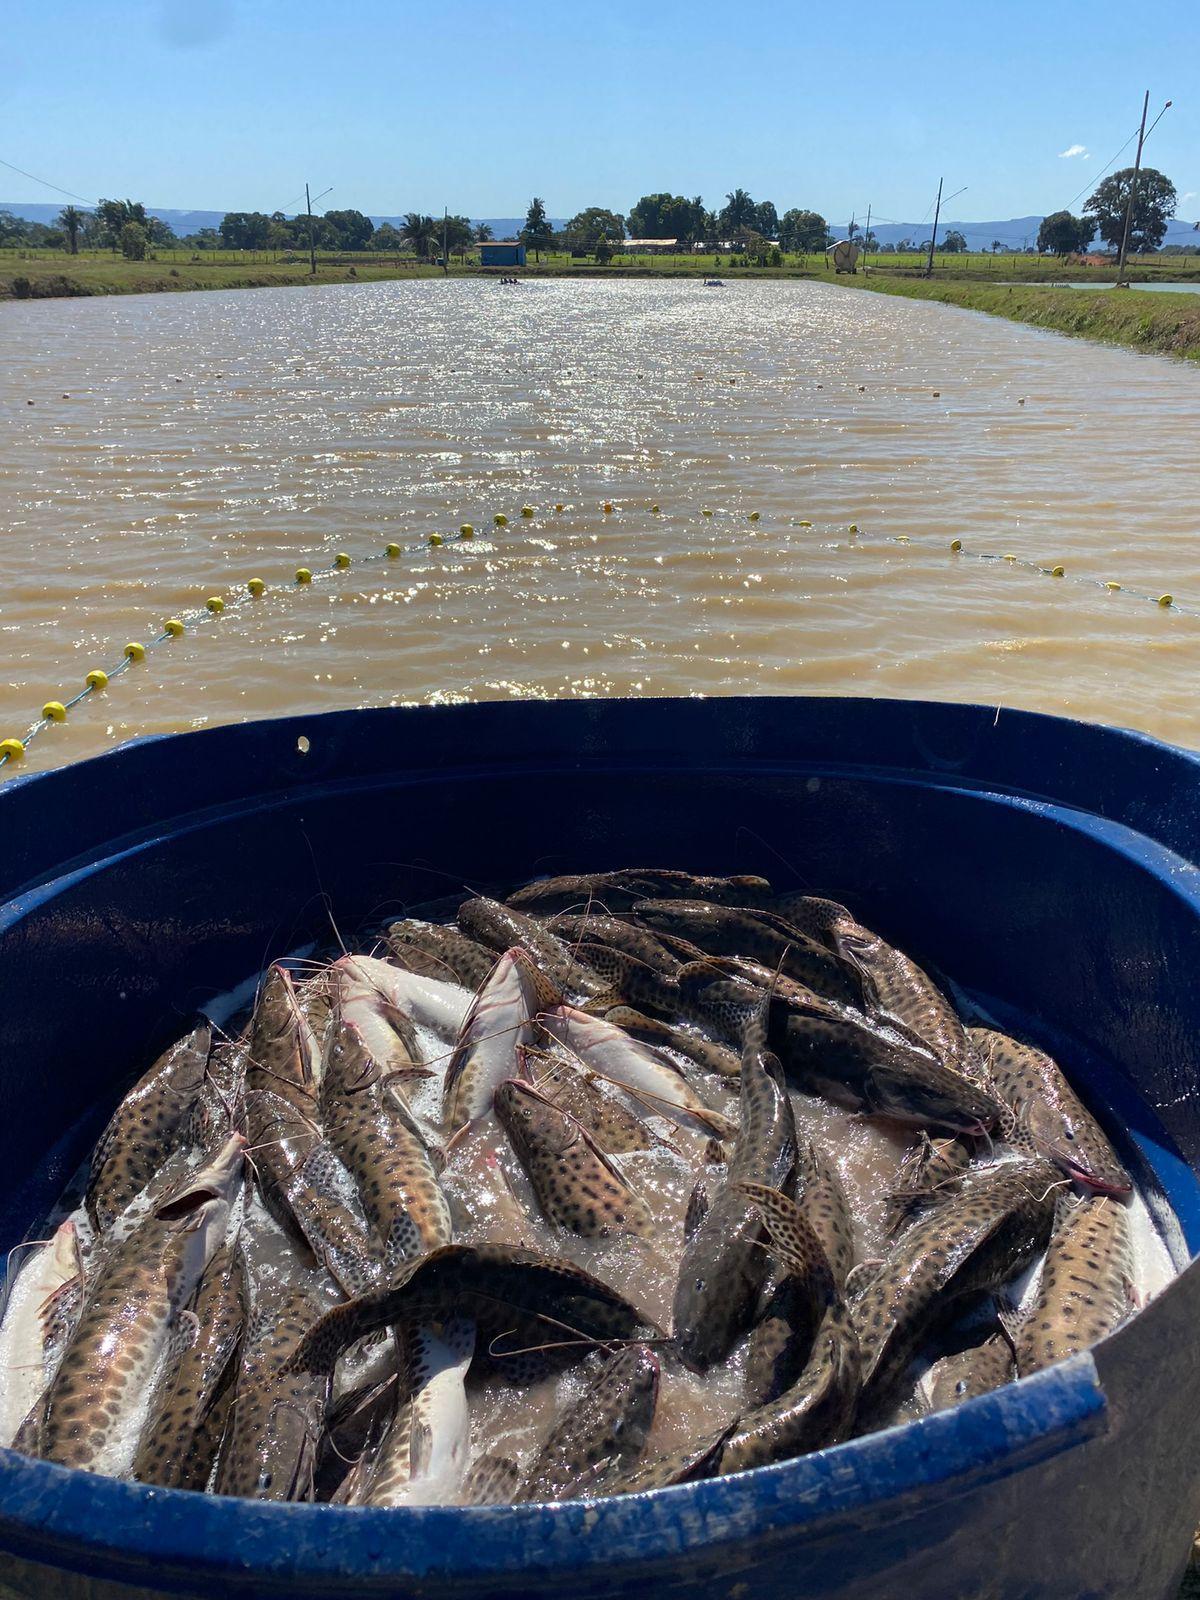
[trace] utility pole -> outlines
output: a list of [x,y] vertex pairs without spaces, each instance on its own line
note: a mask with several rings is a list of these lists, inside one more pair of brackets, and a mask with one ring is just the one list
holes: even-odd
[[1118,264],[1118,274],[1116,286],[1124,286],[1125,271],[1129,236],[1131,228],[1132,213],[1138,180],[1146,129],[1146,120],[1148,111],[1149,89],[1145,93],[1133,176],[1130,183]]
[[928,254],[927,266],[924,274],[925,278],[931,278],[932,274],[937,232],[944,179],[940,177],[935,210],[935,214]]
[[442,262],[444,275],[448,275],[448,252],[447,248],[448,230],[448,206],[444,210]]
[[864,236],[864,277],[869,275],[868,259],[870,232],[872,205],[869,203],[868,207],[866,225]]
[[308,229],[310,248],[310,275],[315,275],[317,270],[315,244],[314,224],[308,183],[306,181],[306,205],[308,220]]

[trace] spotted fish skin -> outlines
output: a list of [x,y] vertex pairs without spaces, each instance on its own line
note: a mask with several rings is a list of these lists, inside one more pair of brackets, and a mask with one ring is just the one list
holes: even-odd
[[487,979],[496,961],[496,952],[452,927],[405,919],[390,923],[385,930],[385,937],[393,959],[411,971],[461,984],[476,991]]
[[184,1192],[150,1216],[108,1256],[88,1294],[77,1325],[43,1403],[35,1454],[59,1464],[120,1476],[130,1471],[137,1433],[125,1444],[123,1423],[146,1404],[152,1378],[206,1265],[224,1240],[233,1196],[241,1181],[243,1138],[236,1134]]
[[629,1233],[648,1239],[654,1229],[648,1208],[580,1121],[530,1084],[509,1079],[496,1088],[495,1112],[532,1184],[541,1211],[552,1224],[583,1237],[607,1238]]
[[444,1125],[451,1133],[485,1116],[490,1110],[498,1084],[522,1071],[519,1050],[534,1041],[534,1019],[543,1007],[555,1005],[558,998],[523,949],[513,947],[503,953],[471,1005],[456,1042],[443,1084],[442,1115]]
[[453,1503],[465,1475],[470,1447],[470,1417],[464,1381],[474,1353],[476,1325],[468,1318],[451,1318],[441,1325],[421,1325],[405,1333],[404,1376],[408,1392],[380,1441],[365,1458],[347,1497],[348,1503],[390,1507],[405,1505]]
[[310,1492],[327,1401],[328,1377],[291,1366],[290,1360],[316,1321],[322,1304],[314,1289],[312,1273],[302,1269],[267,1287],[260,1283],[255,1288],[256,1303],[246,1327],[228,1431],[221,1450],[214,1486],[218,1494],[273,1501],[305,1499]]
[[1099,1192],[1118,1196],[1130,1193],[1133,1185],[1107,1138],[1051,1057],[1039,1050],[991,1029],[970,1029],[970,1034],[999,1099],[1011,1110],[1014,1126],[1005,1130],[1007,1138],[1054,1161],[1070,1178]]
[[577,1401],[557,1420],[514,1497],[519,1502],[559,1501],[602,1491],[609,1481],[628,1471],[643,1452],[657,1407],[660,1373],[658,1357],[645,1344],[639,1344],[609,1355]]
[[586,945],[603,945],[626,954],[668,977],[673,975],[680,964],[679,958],[671,954],[653,933],[632,923],[598,912],[590,912],[580,915],[559,914],[546,923],[551,931],[575,948],[581,948]]
[[751,958],[803,984],[825,998],[860,1007],[864,1004],[864,988],[859,967],[796,929],[787,934],[749,909],[693,901],[639,901],[631,914],[651,929],[688,939],[708,955]]
[[1127,1210],[1121,1202],[1106,1195],[1093,1195],[1060,1205],[1043,1268],[1036,1301],[1022,1324],[1017,1340],[1017,1365],[1023,1377],[1087,1348],[1115,1329],[1130,1312],[1133,1269]]
[[128,1093],[114,1113],[95,1148],[85,1198],[88,1215],[96,1232],[105,1232],[121,1212],[142,1191],[180,1143],[181,1130],[186,1127],[203,1088],[212,1032],[205,1022],[167,1050]]
[[195,1341],[181,1350],[177,1361],[160,1383],[141,1434],[131,1473],[137,1481],[200,1491],[206,1488],[220,1433],[204,1427],[210,1408],[232,1399],[232,1382],[236,1375],[237,1353],[245,1322],[248,1293],[243,1259],[235,1247],[223,1246],[212,1259],[201,1280],[193,1308],[197,1324]]
[[833,1163],[818,1143],[799,1133],[796,1166],[796,1201],[820,1242],[838,1292],[844,1291],[847,1278],[855,1263],[855,1246],[852,1220],[844,1187]]
[[849,1310],[840,1299],[829,1304],[818,1330],[810,1357],[797,1381],[774,1401],[744,1413],[722,1450],[719,1469],[721,1476],[805,1454],[845,1439],[853,1422],[861,1386],[862,1366],[858,1336]]
[[315,1112],[316,1088],[312,1054],[312,1037],[302,1013],[292,976],[285,968],[277,965],[271,968],[261,990],[250,1021],[246,1079],[247,1092],[270,1092],[287,1101],[300,1116],[311,1118]]
[[400,1100],[386,1089],[381,1072],[353,1025],[343,1022],[329,1048],[321,1088],[321,1110],[325,1135],[355,1180],[366,1218],[373,1230],[386,1272],[397,1263],[451,1241],[452,1227],[449,1206],[420,1128]]
[[871,996],[870,1010],[928,1048],[943,1065],[971,1077],[979,1072],[975,1049],[951,1001],[919,965],[869,929],[849,919],[835,926],[834,945],[844,957],[858,965],[868,980]]
[[269,1090],[251,1090],[247,1095],[247,1118],[253,1159],[263,1200],[286,1231],[304,1240],[346,1294],[360,1293],[379,1280],[380,1263],[350,1177],[330,1148],[311,1115],[298,1114],[291,1102]]
[[768,1235],[767,1250],[776,1256],[783,1274],[751,1333],[747,1362],[745,1393],[754,1406],[772,1403],[800,1381],[815,1348],[815,1339],[831,1306],[841,1298],[841,1287],[837,1284],[822,1240],[803,1205],[776,1188],[743,1181],[735,1185],[738,1195],[753,1204],[763,1219]]
[[978,1343],[943,1357],[934,1363],[922,1384],[930,1410],[934,1412],[951,1408],[967,1400],[992,1391],[1011,1381],[1016,1374],[1012,1344],[1005,1331],[997,1330]]
[[936,1202],[947,1187],[957,1182],[969,1168],[975,1153],[975,1141],[964,1135],[935,1138],[924,1135],[920,1143],[907,1153],[898,1169],[895,1186],[891,1192],[888,1213],[889,1233],[897,1233],[917,1214],[929,1204]]
[[574,1356],[581,1357],[592,1344],[608,1340],[653,1337],[661,1332],[618,1293],[570,1261],[516,1246],[484,1244],[445,1246],[399,1269],[388,1284],[324,1314],[306,1337],[289,1364],[311,1372],[331,1373],[341,1352],[367,1334],[400,1321],[470,1314],[477,1322],[479,1350],[512,1331],[516,1319],[524,1331],[540,1330],[540,1339],[564,1340],[564,1325],[578,1343]]
[[478,1506],[508,1504],[512,1502],[520,1480],[520,1470],[515,1460],[491,1453],[484,1453],[473,1462],[464,1477],[460,1491],[460,1504]]
[[604,984],[576,953],[573,947],[549,931],[544,923],[500,902],[484,897],[464,901],[457,914],[460,927],[469,936],[499,952],[520,948],[527,953],[538,970],[552,986],[561,993],[595,997],[603,992]]
[[851,1306],[863,1356],[864,1405],[880,1406],[921,1341],[966,1293],[993,1291],[1016,1276],[1044,1250],[1053,1223],[1055,1196],[1061,1180],[1051,1164],[1039,1160],[1006,1161],[968,1175],[942,1204],[910,1225],[878,1271],[867,1280]]
[[610,911],[627,911],[640,900],[676,897],[742,905],[767,901],[772,891],[767,879],[748,875],[729,877],[701,876],[671,869],[635,868],[602,873],[569,875],[541,880],[525,886],[508,897],[508,905],[545,914],[583,909],[594,901]]
[[60,1225],[51,1240],[32,1251],[8,1284],[0,1340],[0,1445],[11,1446],[20,1435],[23,1423],[37,1407],[56,1372],[77,1320],[83,1297],[84,1272],[77,1228],[70,1219]]
[[738,1426],[736,1419],[716,1430],[711,1430],[673,1451],[640,1461],[631,1471],[613,1478],[605,1487],[608,1494],[634,1494],[705,1479],[718,1473],[723,1448]]
[[790,1181],[796,1159],[797,1139],[793,1110],[778,1060],[765,1048],[765,1016],[748,1031],[740,1080],[740,1127],[729,1163],[727,1180],[687,1242],[680,1265],[673,1306],[673,1334],[676,1347],[685,1363],[701,1372],[725,1357],[749,1322],[767,1271],[768,1258],[760,1246],[762,1234],[758,1211],[737,1188],[741,1182],[757,1182],[779,1189]]
[[651,1149],[656,1141],[646,1123],[612,1095],[604,1092],[599,1077],[576,1062],[525,1050],[523,1075],[557,1108],[575,1117],[601,1149],[609,1156]]
[[604,1013],[605,1019],[640,1041],[662,1048],[670,1049],[721,1077],[734,1078],[740,1076],[740,1054],[728,1046],[681,1027],[675,1027],[658,1019],[649,1017],[630,1006],[609,1007]]

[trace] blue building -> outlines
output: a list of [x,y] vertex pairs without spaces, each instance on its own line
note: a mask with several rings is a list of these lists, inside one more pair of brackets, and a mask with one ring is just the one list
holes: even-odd
[[526,248],[522,243],[502,242],[500,243],[483,243],[480,247],[480,266],[505,267],[526,266]]

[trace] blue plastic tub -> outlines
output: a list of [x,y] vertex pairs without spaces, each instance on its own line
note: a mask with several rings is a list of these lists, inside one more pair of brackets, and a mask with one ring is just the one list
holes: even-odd
[[[1140,1177],[1177,1216],[1180,1265],[1200,1245],[1200,1104],[1195,1095],[1200,1046],[1200,762],[1136,735],[988,708],[855,700],[731,700],[538,703],[352,713],[247,725],[142,742],[66,771],[11,782],[0,791],[1,1249],[20,1240],[80,1160],[130,1074],[179,1031],[195,1008],[306,939],[328,935],[327,905],[344,933],[456,888],[566,869],[641,863],[759,873],[848,901],[868,922],[1032,1030],[1071,1064],[1144,1162]],[[138,1595],[338,1596],[675,1595],[953,1600],[975,1596],[1164,1600],[1174,1595],[1200,1509],[1200,1277],[1194,1265],[1097,1350],[954,1411],[774,1468],[643,1496],[561,1506],[397,1512],[226,1501],[108,1481],[0,1452],[0,1592],[79,1600]]]

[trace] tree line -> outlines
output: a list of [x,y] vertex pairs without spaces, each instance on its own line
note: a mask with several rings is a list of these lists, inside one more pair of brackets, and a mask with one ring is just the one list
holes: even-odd
[[[354,209],[330,210],[319,216],[229,212],[218,226],[178,238],[164,219],[148,214],[142,202],[102,199],[92,211],[67,205],[52,225],[30,222],[0,210],[0,245],[60,249],[108,249],[138,260],[157,247],[302,253],[312,246],[323,252],[375,251],[412,254],[421,259],[460,255],[491,238],[491,228],[460,215],[438,218],[410,211],[399,225],[375,225],[368,216]],[[771,201],[756,202],[744,188],[726,194],[724,207],[709,210],[702,199],[661,192],[641,196],[626,216],[596,205],[579,212],[557,231],[549,221],[543,199],[533,198],[518,239],[536,253],[556,251],[608,260],[625,239],[674,240],[681,254],[698,247],[737,250],[766,264],[778,252],[815,253],[829,248],[835,237],[824,217],[812,210],[793,208],[780,214]],[[1044,218],[1037,237],[1037,252],[1063,256],[1087,250],[1096,234],[1113,249],[1120,248],[1135,171],[1126,167],[1101,181],[1078,217],[1062,210]],[[1176,187],[1159,170],[1145,167],[1137,176],[1128,245],[1135,254],[1159,249],[1177,205]],[[849,233],[867,251],[927,250],[930,240],[903,239],[891,247],[851,223]],[[951,229],[937,242],[939,250],[952,253],[968,249],[962,233]]]

